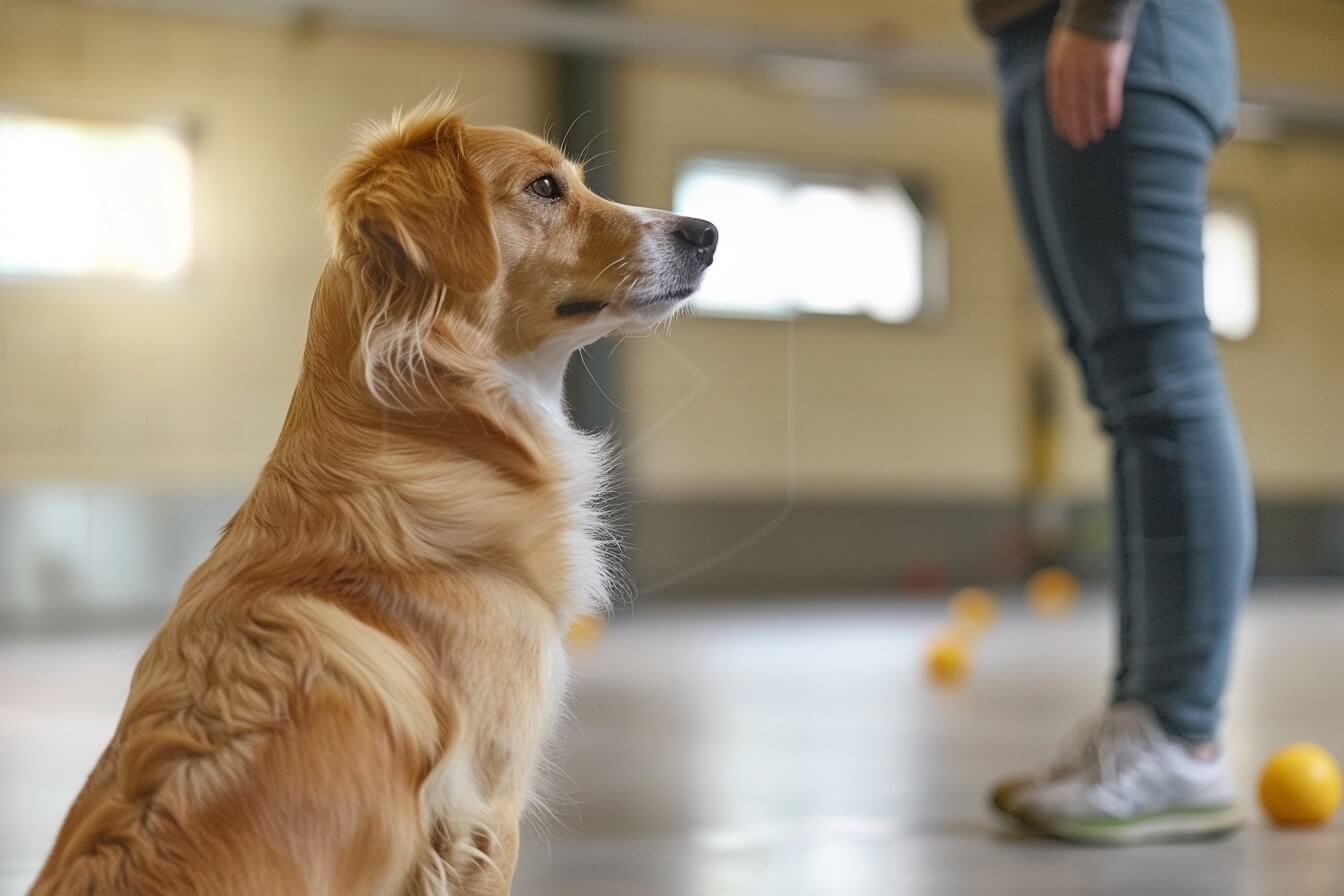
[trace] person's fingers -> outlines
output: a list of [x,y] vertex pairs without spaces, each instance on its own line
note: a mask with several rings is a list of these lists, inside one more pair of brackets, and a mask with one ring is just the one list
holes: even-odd
[[1075,75],[1073,82],[1072,100],[1074,109],[1075,131],[1075,147],[1080,149],[1086,146],[1091,140],[1093,108],[1088,75],[1084,72],[1080,72]]
[[1057,135],[1078,150],[1104,138],[1108,130],[1118,126],[1122,115],[1124,78],[1129,56],[1129,44],[1122,41],[1105,41],[1077,34],[1066,28],[1056,28],[1047,47],[1045,88],[1047,109]]
[[1104,72],[1090,71],[1081,86],[1081,100],[1084,123],[1083,129],[1086,143],[1090,144],[1099,140],[1104,136],[1106,129],[1106,93],[1107,89]]
[[1121,123],[1123,112],[1123,102],[1124,70],[1110,73],[1107,79],[1106,92],[1106,124],[1109,129],[1117,128]]
[[1076,147],[1079,139],[1079,122],[1077,100],[1077,83],[1071,72],[1061,65],[1054,73],[1054,86],[1051,104],[1051,115],[1056,131],[1063,140]]
[[1072,143],[1075,149],[1082,149],[1091,141],[1090,133],[1092,112],[1087,80],[1081,72],[1075,72],[1070,79],[1069,102],[1071,109],[1071,133]]

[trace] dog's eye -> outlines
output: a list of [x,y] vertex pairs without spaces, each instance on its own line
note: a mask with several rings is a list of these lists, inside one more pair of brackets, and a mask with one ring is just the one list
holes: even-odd
[[545,175],[536,179],[528,185],[527,190],[540,198],[551,200],[557,200],[562,198],[562,192],[558,183],[552,175]]

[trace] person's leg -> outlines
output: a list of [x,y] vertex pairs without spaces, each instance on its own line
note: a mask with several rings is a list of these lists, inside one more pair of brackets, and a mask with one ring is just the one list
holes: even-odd
[[1132,504],[1134,497],[1131,485],[1132,478],[1124,473],[1130,465],[1129,454],[1122,441],[1112,439],[1110,476],[1113,528],[1113,566],[1112,575],[1115,590],[1117,627],[1116,638],[1117,650],[1112,681],[1111,700],[1116,703],[1137,699],[1139,692],[1136,655],[1140,643],[1130,539],[1126,536],[1131,530]]
[[[1099,408],[1101,398],[1098,388],[1098,359],[1092,353],[1082,328],[1083,321],[1076,318],[1073,304],[1066,300],[1060,278],[1056,276],[1032,182],[1033,178],[1028,152],[1027,127],[1035,128],[1038,110],[1029,90],[1005,98],[1002,110],[1002,143],[1021,234],[1031,257],[1039,286],[1062,331],[1065,345],[1078,364],[1088,402]],[[1136,664],[1136,629],[1129,539],[1123,536],[1128,531],[1132,490],[1127,484],[1132,477],[1120,474],[1126,467],[1128,456],[1123,441],[1113,440],[1112,454],[1111,501],[1114,532],[1112,575],[1117,615],[1117,642],[1111,698],[1115,703],[1137,697]]]
[[1021,126],[1024,179],[1044,264],[1088,375],[1089,392],[1115,445],[1118,516],[1127,589],[1121,633],[1126,647],[1114,705],[1044,778],[1004,783],[991,796],[995,806],[1045,833],[1080,841],[1119,843],[1222,834],[1241,824],[1227,760],[1213,745],[1238,610],[1247,585],[1252,544],[1250,493],[1239,440],[1203,307],[1202,244],[1205,169],[1216,139],[1206,120],[1181,98],[1147,90],[1128,90],[1122,127],[1088,150],[1076,151],[1055,135],[1039,85],[1022,96]]
[[1093,148],[1077,152],[1054,134],[1041,93],[1027,95],[1024,111],[1024,133],[1031,186],[1052,271],[1091,360],[1094,397],[1116,446],[1117,470],[1130,583],[1132,695],[1150,706],[1167,732],[1197,744],[1214,738],[1238,610],[1249,578],[1253,526],[1249,486],[1239,438],[1203,308],[1202,241],[1206,167],[1216,139],[1207,122],[1182,100],[1150,91],[1130,91],[1122,126]]
[[[1205,170],[1218,133],[1225,132],[1234,78],[1226,20],[1216,0],[1194,0],[1178,7],[1152,0],[1141,21],[1121,127],[1089,150],[1076,152],[1055,135],[1046,111],[1039,62],[1050,23],[1041,20],[999,42],[1000,75],[1005,86],[1005,144],[1023,228],[1044,287],[1087,380],[1088,394],[1114,444],[1120,642],[1113,707],[1042,776],[1005,782],[993,794],[994,806],[1049,833],[1076,839],[1118,842],[1222,833],[1239,824],[1227,760],[1216,752],[1191,748],[1213,739],[1239,603],[1248,583],[1253,527],[1249,488],[1241,449],[1204,312],[1201,253]],[[1205,50],[1173,58],[1172,36]]]
[[[1163,506],[1140,487],[1151,464],[1152,440],[1121,403],[1107,400],[1141,384],[1101,384],[1115,372],[1126,375],[1115,358],[1129,350],[1115,331],[1140,332],[1147,325],[1178,326],[1183,321],[1204,328],[1201,243],[1205,169],[1215,141],[1229,130],[1235,114],[1236,81],[1234,39],[1221,0],[1150,0],[1139,23],[1126,84],[1126,111],[1119,130],[1081,154],[1055,136],[1043,104],[1043,60],[1054,17],[1050,9],[1025,20],[995,41],[1003,95],[1004,145],[1021,227],[1045,295],[1081,368],[1089,402],[1099,409],[1112,440],[1112,501],[1116,535],[1114,571],[1119,636],[1112,695],[1115,703],[1149,696],[1159,702],[1166,725],[1194,738],[1211,731],[1225,671],[1236,609],[1216,615],[1223,621],[1205,630],[1214,643],[1177,649],[1175,640],[1188,634],[1189,625],[1167,630],[1161,607],[1179,615],[1182,608],[1208,615],[1201,602],[1163,599],[1182,588],[1173,581],[1156,585],[1181,558],[1158,561],[1159,548],[1144,536],[1146,518]],[[1245,590],[1253,524],[1247,510],[1220,517],[1233,531],[1215,534],[1191,527],[1194,538],[1208,543],[1191,546],[1188,574],[1199,581],[1215,566],[1232,579],[1197,586],[1203,591],[1239,595]],[[1227,507],[1246,507],[1250,500],[1245,478],[1230,469],[1241,448],[1233,425],[1215,439],[1218,424],[1208,423],[1203,440],[1223,463]],[[1210,421],[1218,417],[1221,386],[1210,383],[1204,407]],[[1185,705],[1173,681],[1183,681],[1201,710]],[[1147,373],[1162,377],[1163,359],[1155,357]],[[1199,438],[1186,434],[1186,449],[1197,454]],[[1195,528],[1218,509],[1214,507],[1190,520]],[[1170,134],[1162,134],[1164,114],[1175,122]],[[1206,359],[1204,366],[1220,377],[1216,359]],[[1208,676],[1188,675],[1192,667],[1210,671]],[[1144,110],[1163,109],[1154,120]],[[1207,333],[1184,338],[1209,341]],[[1180,207],[1158,208],[1155,200]]]

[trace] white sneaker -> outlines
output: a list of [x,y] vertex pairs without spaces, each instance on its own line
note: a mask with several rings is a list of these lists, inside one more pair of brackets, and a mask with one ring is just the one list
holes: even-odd
[[1205,838],[1228,833],[1240,826],[1244,818],[1236,803],[1229,764],[1224,753],[1208,760],[1193,756],[1187,744],[1164,733],[1148,707],[1131,702],[1114,706],[1069,745],[1046,774],[1004,783],[994,790],[994,806],[1040,833],[1073,841],[1115,845],[1166,840]]
[[1021,800],[1028,791],[1047,783],[1068,777],[1093,763],[1102,743],[1114,738],[1114,732],[1130,729],[1140,724],[1134,717],[1148,712],[1147,708],[1133,702],[1122,702],[1110,706],[1099,716],[1089,720],[1076,727],[1047,766],[1039,772],[1015,776],[998,782],[990,793],[991,806],[1014,821],[1021,821],[1022,807]]

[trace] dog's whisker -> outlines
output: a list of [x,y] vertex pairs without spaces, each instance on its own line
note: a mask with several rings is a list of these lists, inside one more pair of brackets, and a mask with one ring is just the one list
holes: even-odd
[[581,119],[596,110],[592,107],[586,109],[575,117],[559,142],[562,152],[566,144],[569,136],[573,129]]
[[624,256],[612,261],[597,273],[592,279],[588,285],[588,289],[591,289],[600,277],[613,267],[619,264],[623,264],[625,260]]
[[610,128],[603,128],[591,136],[589,140],[580,152],[578,157],[584,158],[587,151],[597,139],[609,132]]

